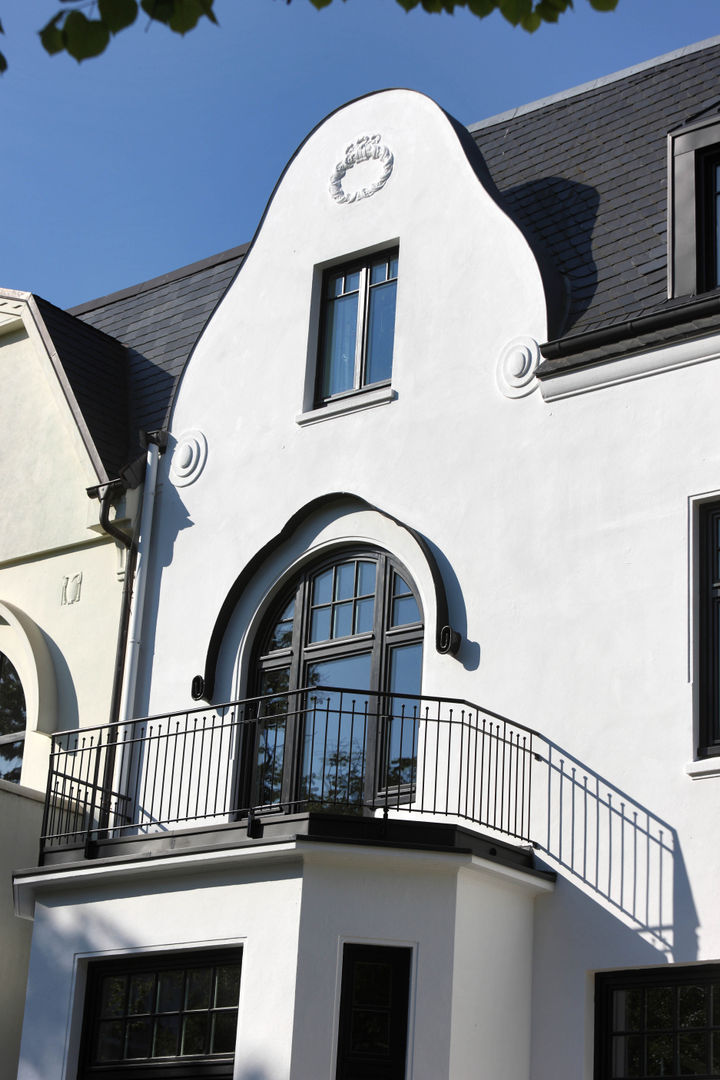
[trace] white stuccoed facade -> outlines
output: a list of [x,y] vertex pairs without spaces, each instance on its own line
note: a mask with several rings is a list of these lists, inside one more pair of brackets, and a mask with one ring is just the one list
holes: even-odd
[[[594,977],[596,970],[720,960],[715,830],[720,777],[696,762],[695,524],[699,502],[720,492],[718,340],[702,341],[692,356],[650,355],[630,370],[623,359],[604,366],[604,381],[523,378],[521,359],[549,337],[546,287],[531,246],[474,172],[452,124],[438,106],[413,91],[386,91],[335,111],[307,138],[279,180],[249,254],[190,357],[172,409],[168,450],[160,464],[135,716],[193,709],[190,680],[204,671],[210,638],[223,603],[243,567],[309,502],[334,492],[339,497],[315,510],[259,565],[228,619],[212,699],[226,702],[249,694],[252,646],[261,621],[284,584],[320,554],[361,542],[390,551],[409,570],[425,610],[424,694],[474,701],[542,734],[534,773],[532,834],[538,868],[557,871],[557,881],[470,855],[305,843],[179,855],[28,876],[16,884],[21,911],[36,915],[20,1080],[73,1079],[77,1074],[86,963],[91,959],[217,944],[244,945],[235,1080],[330,1080],[334,1077],[342,946],[346,940],[413,947],[407,1080],[592,1080]],[[330,264],[397,245],[400,252],[391,394],[358,396],[355,410],[316,413],[313,399],[322,270]],[[394,158],[387,182],[370,197],[339,204],[328,192],[334,166],[357,137],[377,133]],[[444,578],[452,625],[463,637],[457,657],[435,649],[436,594],[427,557],[405,524],[428,539]]]

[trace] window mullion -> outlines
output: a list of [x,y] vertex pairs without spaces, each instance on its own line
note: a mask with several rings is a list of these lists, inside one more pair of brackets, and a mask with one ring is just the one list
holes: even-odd
[[360,283],[356,339],[355,366],[355,379],[354,383],[355,389],[359,389],[365,385],[366,340],[367,328],[367,314],[369,303],[369,285],[370,275],[368,266],[364,266],[360,272]]

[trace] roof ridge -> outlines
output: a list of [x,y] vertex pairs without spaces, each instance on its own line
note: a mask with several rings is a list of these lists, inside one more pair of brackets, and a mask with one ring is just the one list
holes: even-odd
[[664,64],[684,56],[720,45],[720,34],[705,40],[673,51],[577,86],[500,113],[467,126],[471,133],[515,118],[519,116],[629,77],[650,68]]
[[173,281],[189,276],[204,269],[230,261],[246,254],[250,243],[245,243],[232,248],[186,265],[166,273],[95,299],[65,309],[66,313],[72,315],[81,315],[93,310],[160,287]]

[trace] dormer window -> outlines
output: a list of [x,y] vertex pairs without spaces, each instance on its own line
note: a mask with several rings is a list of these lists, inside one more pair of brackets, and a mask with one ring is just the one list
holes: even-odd
[[324,273],[319,357],[316,390],[316,403],[320,405],[350,394],[389,384],[392,372],[398,263],[398,251],[393,250],[329,269]]
[[669,296],[695,295],[720,287],[720,125],[717,115],[670,134],[670,269]]

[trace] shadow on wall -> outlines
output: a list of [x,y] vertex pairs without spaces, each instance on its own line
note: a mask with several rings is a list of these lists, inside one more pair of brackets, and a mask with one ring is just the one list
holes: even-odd
[[689,962],[698,958],[697,936],[698,920],[676,831],[666,822],[557,745],[545,741],[547,773],[545,836],[535,836],[534,844],[547,855],[559,872],[581,884],[582,888],[671,961]]
[[542,242],[557,268],[566,277],[570,290],[569,309],[562,332],[567,333],[588,307],[595,293],[598,281],[592,248],[592,238],[600,197],[596,188],[551,175],[503,190],[502,198],[512,216]]

